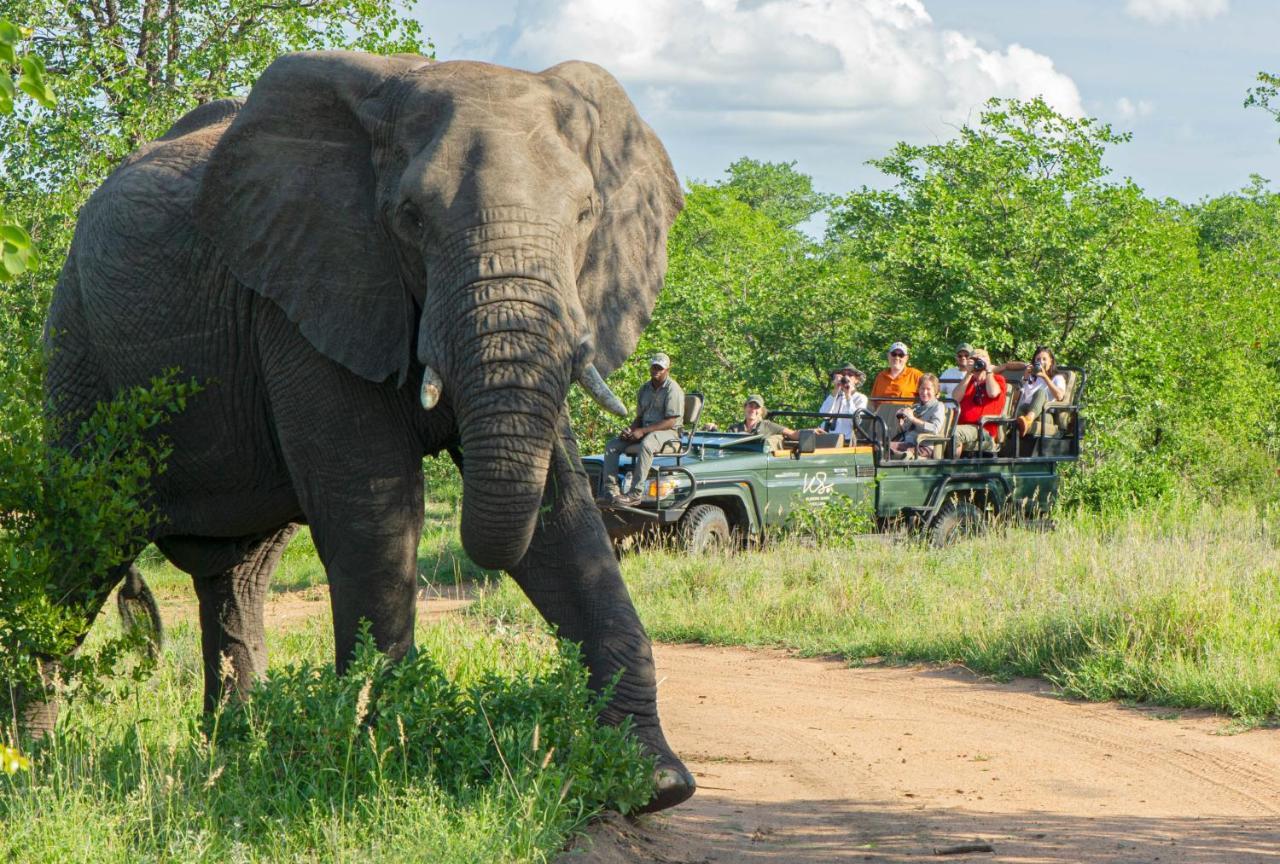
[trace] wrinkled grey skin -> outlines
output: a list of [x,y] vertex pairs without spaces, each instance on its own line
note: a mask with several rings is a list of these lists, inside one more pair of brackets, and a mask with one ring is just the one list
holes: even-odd
[[[559,634],[582,643],[594,688],[623,673],[603,722],[633,718],[638,736],[660,760],[652,809],[671,806],[693,794],[694,781],[664,740],[657,713],[651,647],[622,581],[581,467],[564,405],[569,383],[590,360],[606,375],[632,351],[662,286],[667,231],[683,203],[667,154],[615,81],[599,67],[573,61],[535,75],[483,64],[328,52],[283,56],[266,71],[243,104],[228,100],[197,108],[119,168],[84,207],[48,320],[50,401],[68,430],[100,400],[173,366],[206,385],[164,432],[174,446],[168,469],[154,484],[162,524],[153,540],[171,561],[192,575],[200,606],[208,708],[220,698],[219,657],[230,656],[239,690],[265,671],[262,610],[267,582],[298,522],[309,524],[330,583],[339,668],[351,655],[360,619],[369,619],[377,645],[397,659],[412,649],[416,550],[424,515],[421,458],[446,448],[462,448],[464,488],[460,530],[466,551],[480,566],[508,570]],[[444,393],[432,411],[418,404],[424,364],[440,373]],[[132,563],[125,561],[94,593],[99,604]]]

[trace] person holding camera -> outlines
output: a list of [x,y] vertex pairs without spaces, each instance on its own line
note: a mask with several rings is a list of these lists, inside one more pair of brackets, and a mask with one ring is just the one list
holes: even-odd
[[922,434],[939,434],[945,422],[945,410],[938,398],[940,387],[939,378],[931,373],[922,375],[916,397],[916,404],[912,407],[900,409],[897,413],[900,429],[900,437],[889,443],[890,454],[903,459],[933,457],[933,448],[929,445],[917,445],[917,439]]
[[[633,507],[643,500],[645,481],[657,453],[666,443],[679,441],[679,430],[683,420],[685,396],[681,387],[669,374],[671,362],[666,353],[658,352],[650,358],[650,380],[642,385],[637,394],[637,408],[635,417],[628,428],[609,441],[605,446],[602,502]],[[621,495],[617,483],[620,456],[630,446],[639,442],[641,446],[631,465],[631,486],[627,495]]]
[[961,393],[956,431],[956,448],[955,457],[960,457],[965,449],[977,448],[988,453],[994,451],[999,428],[997,423],[980,424],[983,417],[1002,415],[1008,386],[1005,378],[991,367],[990,357],[986,349],[976,349],[971,353],[972,361],[956,390]]
[[[826,398],[819,409],[819,413],[852,415],[867,408],[867,397],[858,391],[865,379],[865,374],[848,362],[840,368],[831,372],[831,393]],[[843,434],[848,442],[853,443],[855,439],[853,421],[848,418],[833,418],[823,423],[830,431]]]
[[1066,401],[1067,395],[1066,377],[1058,372],[1055,355],[1051,349],[1045,346],[1038,346],[1033,354],[1032,362],[1010,361],[996,367],[996,371],[1023,371],[1022,388],[1015,414],[1019,434],[1024,437],[1028,435],[1049,401]]

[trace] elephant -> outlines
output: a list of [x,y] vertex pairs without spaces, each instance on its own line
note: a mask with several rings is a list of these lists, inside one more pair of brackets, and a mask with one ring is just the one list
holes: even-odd
[[[629,718],[642,747],[657,760],[650,811],[676,805],[694,793],[695,780],[666,741],[658,714],[651,644],[623,582],[580,460],[565,401],[574,381],[614,413],[627,413],[603,379],[629,356],[649,319],[666,275],[666,235],[684,203],[667,151],[612,76],[597,65],[572,60],[535,73],[475,62],[330,51],[286,54],[272,62],[243,99],[204,103],[127,158],[83,207],[48,315],[46,396],[64,445],[94,405],[169,368],[195,378],[203,388],[164,429],[172,454],[149,492],[159,518],[149,540],[193,581],[199,605],[206,710],[250,687],[266,670],[262,607],[269,579],[297,525],[308,524],[329,583],[338,669],[345,669],[366,619],[378,649],[399,660],[414,650],[416,548],[424,520],[423,456],[449,452],[462,473],[460,532],[465,552],[481,567],[508,571],[558,635],[580,643],[591,686],[598,691],[618,678],[598,720],[611,725]],[[121,578],[137,589],[137,549],[88,591],[94,615]],[[50,724],[57,708],[46,702],[31,714],[31,728]],[[222,658],[230,657],[234,675],[219,675]]]

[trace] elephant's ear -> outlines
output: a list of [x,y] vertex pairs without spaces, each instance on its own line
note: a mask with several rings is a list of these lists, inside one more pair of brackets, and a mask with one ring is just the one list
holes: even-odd
[[342,51],[285,55],[268,66],[209,159],[195,207],[196,225],[220,248],[233,275],[246,286],[277,303],[317,350],[364,378],[377,382],[408,370],[413,329],[413,299],[400,279],[395,248],[376,217],[375,179],[368,122],[379,113],[368,105],[398,77],[429,62],[426,58],[376,56]]
[[596,366],[606,375],[627,360],[649,320],[663,284],[667,265],[666,244],[668,231],[684,204],[679,183],[664,146],[639,114],[617,81],[600,66],[574,60],[551,68],[542,73],[569,82],[595,110],[597,119],[590,159],[601,209],[578,280],[579,297],[595,335]]

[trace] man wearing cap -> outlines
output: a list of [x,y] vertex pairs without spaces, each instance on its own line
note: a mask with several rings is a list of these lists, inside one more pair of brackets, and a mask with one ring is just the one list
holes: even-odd
[[[819,409],[820,414],[835,414],[850,415],[867,408],[867,396],[857,391],[865,379],[865,375],[850,363],[846,363],[840,368],[831,371],[832,390]],[[852,418],[844,417],[827,421],[830,431],[842,434],[851,445],[854,441],[854,430]]]
[[956,347],[955,352],[956,365],[947,369],[940,375],[941,395],[948,395],[958,401],[963,394],[959,392],[953,392],[957,386],[971,369],[973,350],[971,343],[963,342]]
[[750,394],[744,405],[744,420],[728,427],[728,432],[755,434],[766,437],[779,436],[788,440],[798,440],[798,432],[782,425],[764,418],[765,412],[765,404],[762,396],[758,394]]
[[[634,507],[643,499],[644,485],[656,454],[666,443],[678,441],[683,417],[685,397],[682,388],[669,375],[670,359],[665,353],[659,352],[650,357],[650,380],[641,386],[637,394],[637,412],[630,426],[606,445],[604,456],[604,487],[601,495],[611,503]],[[634,455],[631,471],[632,483],[628,495],[621,495],[617,483],[619,456],[629,447],[639,443],[639,452]]]
[[887,353],[888,367],[878,374],[873,384],[871,398],[883,402],[914,402],[922,371],[907,365],[909,350],[905,343],[898,341],[892,344]]

